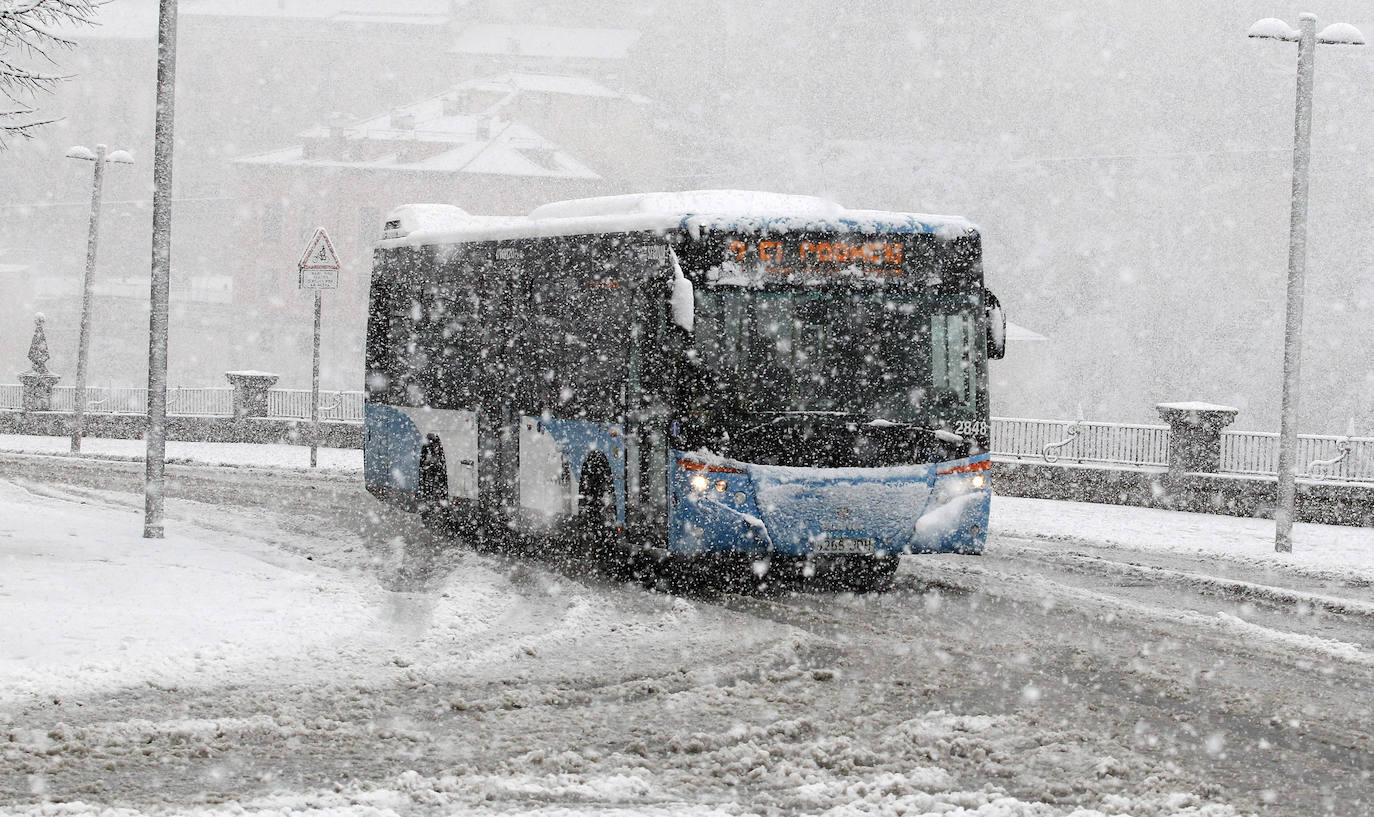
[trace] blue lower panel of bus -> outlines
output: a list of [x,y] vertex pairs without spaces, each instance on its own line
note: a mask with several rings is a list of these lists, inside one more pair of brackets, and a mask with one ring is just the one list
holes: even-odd
[[364,475],[366,488],[375,495],[406,499],[413,497],[418,487],[419,461],[423,441],[418,428],[412,420],[401,411],[390,406],[368,403],[364,407]]
[[762,555],[770,552],[796,556],[949,552],[976,553],[984,549],[991,494],[987,484],[988,454],[947,463],[879,468],[799,468],[756,465],[718,458],[709,460],[674,451],[670,460],[670,552],[681,554],[728,552]]
[[626,517],[626,461],[623,428],[619,425],[593,421],[573,420],[541,419],[539,423],[539,431],[548,433],[554,440],[573,473],[580,479],[588,459],[599,453],[606,461],[610,471],[614,487],[617,521],[623,525]]
[[[985,542],[991,494],[986,480],[990,459],[987,454],[947,463],[867,469],[824,469],[765,466],[670,451],[668,468],[670,499],[668,544],[674,554],[722,553],[781,554],[793,556],[941,552],[978,553]],[[403,409],[370,403],[365,406],[364,472],[367,489],[377,496],[410,503],[417,491],[423,436],[415,420]],[[618,521],[626,520],[626,457],[623,429],[618,425],[581,421],[543,420],[539,430],[550,435],[575,475],[593,455],[605,456],[611,472]]]
[[[461,427],[464,418],[476,418],[472,412],[404,408],[368,403],[365,407],[364,442],[364,474],[366,487],[374,495],[407,504],[412,501],[418,488],[421,451],[427,436],[435,437],[447,448],[450,495],[456,495],[454,459],[462,449],[463,434],[475,434],[470,425],[465,432]],[[587,463],[594,457],[603,457],[609,470],[615,500],[617,521],[623,525],[626,517],[626,447],[623,427],[617,424],[591,421],[546,419],[538,422],[538,431],[551,437],[570,471],[580,479]],[[475,436],[469,441],[475,446]]]

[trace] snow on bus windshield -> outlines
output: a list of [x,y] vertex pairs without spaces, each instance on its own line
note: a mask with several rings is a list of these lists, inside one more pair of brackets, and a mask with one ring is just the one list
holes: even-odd
[[936,425],[972,415],[976,409],[976,353],[974,322],[965,301],[910,294],[800,290],[778,291],[724,288],[698,292],[696,343],[703,364],[715,375],[716,394],[748,412],[833,411],[857,415],[863,418]]

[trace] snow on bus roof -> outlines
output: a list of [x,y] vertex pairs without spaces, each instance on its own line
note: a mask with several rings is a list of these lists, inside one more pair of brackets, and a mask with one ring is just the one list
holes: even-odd
[[675,192],[656,192],[577,199],[546,204],[531,212],[530,217],[536,219],[641,214],[666,214],[673,216],[691,214],[744,215],[768,213],[783,217],[825,218],[835,216],[844,210],[835,202],[818,197],[739,190],[698,190]]
[[976,231],[974,225],[963,217],[867,210],[851,210],[825,198],[740,190],[702,190],[645,193],[559,201],[538,207],[527,216],[477,216],[451,205],[420,204],[399,206],[389,217],[381,245],[388,246],[452,243],[528,237],[684,229],[696,235],[703,229],[727,232],[785,232],[815,230],[881,234],[900,233],[960,235]]

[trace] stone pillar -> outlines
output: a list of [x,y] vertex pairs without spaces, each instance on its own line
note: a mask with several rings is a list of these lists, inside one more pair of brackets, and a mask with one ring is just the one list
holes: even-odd
[[1170,479],[1176,479],[1189,472],[1202,473],[1217,473],[1220,469],[1221,454],[1220,435],[1222,430],[1233,422],[1238,412],[1236,408],[1199,402],[1159,403],[1156,407],[1160,415],[1170,426],[1171,430],[1168,471]]
[[52,411],[52,394],[54,385],[60,380],[59,376],[48,373],[25,372],[18,375],[21,384],[22,406],[22,411]]
[[31,370],[18,375],[21,385],[23,411],[50,411],[52,407],[52,393],[54,385],[61,379],[46,369],[46,363],[50,356],[43,327],[45,317],[40,313],[35,316],[35,327],[28,356],[32,366]]
[[238,420],[248,417],[266,417],[268,413],[268,392],[280,377],[275,374],[256,371],[236,371],[224,373],[234,389],[232,400],[233,404],[234,419]]

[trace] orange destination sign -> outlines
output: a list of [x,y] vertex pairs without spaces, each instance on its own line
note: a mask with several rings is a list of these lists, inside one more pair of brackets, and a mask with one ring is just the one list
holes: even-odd
[[761,240],[755,241],[733,240],[726,245],[728,258],[733,261],[762,267],[765,273],[787,275],[841,272],[846,270],[868,275],[901,275],[904,253],[902,243],[883,241],[856,242],[807,240]]

